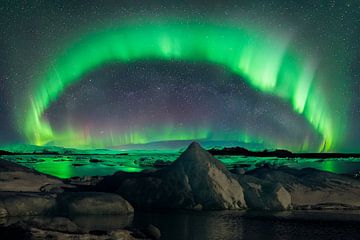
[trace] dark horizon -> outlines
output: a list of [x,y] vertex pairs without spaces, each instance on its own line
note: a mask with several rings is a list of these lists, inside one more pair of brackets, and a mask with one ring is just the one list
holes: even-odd
[[155,142],[140,144],[133,144],[113,147],[97,148],[70,148],[46,145],[47,146],[41,146],[21,144],[15,145],[0,145],[0,155],[14,154],[17,155],[50,155],[54,154],[57,155],[61,154],[70,155],[112,155],[136,152],[179,152],[183,151],[193,142],[197,142],[214,156],[237,156],[260,157],[294,158],[313,159],[319,158],[320,159],[336,158],[340,159],[345,158],[360,158],[360,152],[350,152],[346,153],[342,152],[295,152],[282,148],[273,148],[275,149],[261,147],[258,145],[251,147],[253,144],[233,142],[227,144],[219,145],[219,142],[190,140],[182,140],[184,141]]

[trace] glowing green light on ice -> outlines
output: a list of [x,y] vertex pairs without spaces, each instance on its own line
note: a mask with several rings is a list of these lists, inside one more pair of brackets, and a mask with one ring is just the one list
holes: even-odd
[[[306,59],[287,46],[287,42],[252,28],[240,28],[233,26],[222,26],[210,24],[197,24],[166,23],[162,24],[134,24],[113,29],[109,29],[84,36],[59,55],[40,78],[31,95],[31,100],[24,131],[30,142],[40,145],[49,142],[65,142],[69,143],[82,141],[87,142],[96,140],[86,139],[81,135],[81,131],[71,130],[57,133],[43,117],[44,112],[62,93],[69,86],[80,79],[86,74],[97,69],[106,64],[117,62],[122,63],[127,63],[139,60],[153,59],[207,62],[224,66],[233,72],[242,76],[249,85],[263,92],[283,98],[291,104],[295,112],[304,115],[308,121],[323,137],[323,146],[317,146],[321,149],[330,150],[334,145],[338,133],[334,131],[335,118],[328,107],[316,80],[315,68],[311,61]],[[182,131],[165,129],[155,129],[157,138],[151,138],[157,140],[184,139],[209,137],[206,129],[200,129],[191,135],[180,136]],[[130,143],[146,142],[150,140],[149,131],[130,133],[115,137],[117,142]]]

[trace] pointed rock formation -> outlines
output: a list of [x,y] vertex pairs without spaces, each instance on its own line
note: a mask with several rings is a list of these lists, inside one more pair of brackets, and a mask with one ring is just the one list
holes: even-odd
[[193,142],[181,156],[171,165],[156,172],[129,176],[120,183],[116,191],[136,207],[145,208],[166,208],[203,209],[240,209],[246,207],[242,188],[237,180],[233,178],[231,174],[220,161],[216,159],[197,143]]

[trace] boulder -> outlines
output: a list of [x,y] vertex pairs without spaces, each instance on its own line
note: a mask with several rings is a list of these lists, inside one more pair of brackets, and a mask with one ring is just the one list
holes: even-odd
[[[300,170],[284,167],[274,168],[262,167],[248,172],[244,175],[238,176],[240,183],[244,186],[246,202],[250,208],[267,208],[271,209],[276,206],[281,209],[286,209],[285,206],[291,206],[296,209],[356,209],[360,208],[360,180],[348,176],[307,168]],[[272,200],[270,205],[266,205],[265,202],[269,203],[268,200]]]
[[291,197],[289,193],[281,184],[268,182],[249,176],[239,177],[240,182],[244,189],[244,193],[246,202],[248,207],[252,209],[267,210],[288,210],[292,208]]
[[273,205],[275,209],[286,210],[291,209],[292,207],[292,202],[290,193],[285,189],[282,185],[278,184],[272,193],[274,194],[274,197],[272,199],[274,200],[272,205]]
[[1,207],[0,208],[0,219],[3,218],[7,217],[8,215],[8,213],[6,209]]
[[60,195],[58,199],[58,205],[61,212],[66,213],[70,215],[121,215],[130,214],[134,212],[133,207],[125,199],[120,196],[116,194],[96,192],[68,192]]
[[111,231],[99,231],[95,230],[91,231],[83,231],[76,226],[73,222],[68,219],[64,218],[58,218],[54,219],[47,219],[50,223],[46,224],[46,219],[34,219],[31,220],[18,222],[7,226],[0,226],[0,239],[8,239],[35,240],[42,239],[65,240],[71,239],[82,240],[120,240],[118,239],[127,240],[134,240],[139,238],[134,237],[134,232],[127,230],[123,229],[119,229]]
[[143,231],[148,237],[152,239],[157,240],[161,238],[161,231],[155,226],[151,224],[149,224],[149,225],[145,227]]
[[90,231],[90,230],[95,229],[100,230],[119,229],[123,229],[127,227],[131,226],[132,222],[133,222],[134,214],[127,214],[125,215],[83,215],[71,216],[72,221],[79,227],[82,229]]
[[68,218],[60,217],[51,218],[49,217],[36,217],[31,219],[26,223],[32,227],[45,230],[52,231],[56,231],[66,233],[78,233],[82,232],[76,224],[69,219]]
[[55,211],[56,205],[56,196],[32,193],[20,193],[4,192],[0,192],[0,209],[2,209],[2,215],[13,216],[23,216],[44,215],[49,214]]
[[[112,188],[117,187],[116,192],[125,198],[136,207],[145,208],[154,208],[199,209],[198,205],[203,209],[241,209],[246,207],[242,188],[239,183],[219,160],[216,159],[198,144],[194,142],[182,153],[180,157],[169,166],[155,172],[151,172],[134,174],[116,174],[112,177],[105,178],[105,182],[111,182]],[[104,186],[104,182],[100,186]]]

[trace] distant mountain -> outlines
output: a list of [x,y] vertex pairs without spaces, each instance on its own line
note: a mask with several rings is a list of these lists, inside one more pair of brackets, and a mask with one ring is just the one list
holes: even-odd
[[252,151],[242,147],[226,147],[221,149],[217,148],[207,149],[213,155],[229,155],[233,156],[238,155],[242,156],[265,157],[288,158],[311,158],[315,159],[342,158],[359,158],[360,154],[356,153],[293,153],[287,150],[281,149],[270,150],[266,149],[262,151]]
[[[163,141],[153,142],[142,144],[130,144],[110,147],[102,149],[83,149],[69,148],[54,146],[44,145],[46,146],[39,146],[26,144],[22,144],[6,145],[0,146],[0,150],[1,150],[13,153],[36,154],[103,154],[117,154],[122,153],[125,151],[139,150],[150,151],[152,150],[157,151],[181,151],[186,149],[187,147],[194,140],[178,140],[176,141]],[[247,143],[236,141],[217,141],[197,140],[204,148],[209,149],[221,149],[225,147],[237,147],[239,146],[255,151],[261,150],[265,148],[262,144],[257,144]]]
[[12,145],[8,145],[0,146],[0,149],[6,151],[16,153],[43,153],[45,152],[58,153],[60,154],[65,152],[66,151],[71,151],[74,149],[68,149],[60,147],[52,146],[40,146],[25,144],[14,144]]
[[53,146],[40,146],[24,144],[16,144],[14,145],[8,145],[0,146],[0,150],[14,153],[35,154],[89,154],[115,154],[122,153],[122,152],[118,150],[104,149],[82,149],[68,148]]
[[[176,140],[174,141],[161,141],[153,142],[142,144],[130,144],[111,147],[111,149],[128,150],[182,150],[186,149],[188,145],[192,143],[194,140]],[[198,142],[206,149],[211,148],[216,148],[231,147],[240,146],[248,149],[255,150],[260,150],[266,148],[261,144],[251,143],[247,143],[236,141],[218,141],[200,140],[196,140]]]

